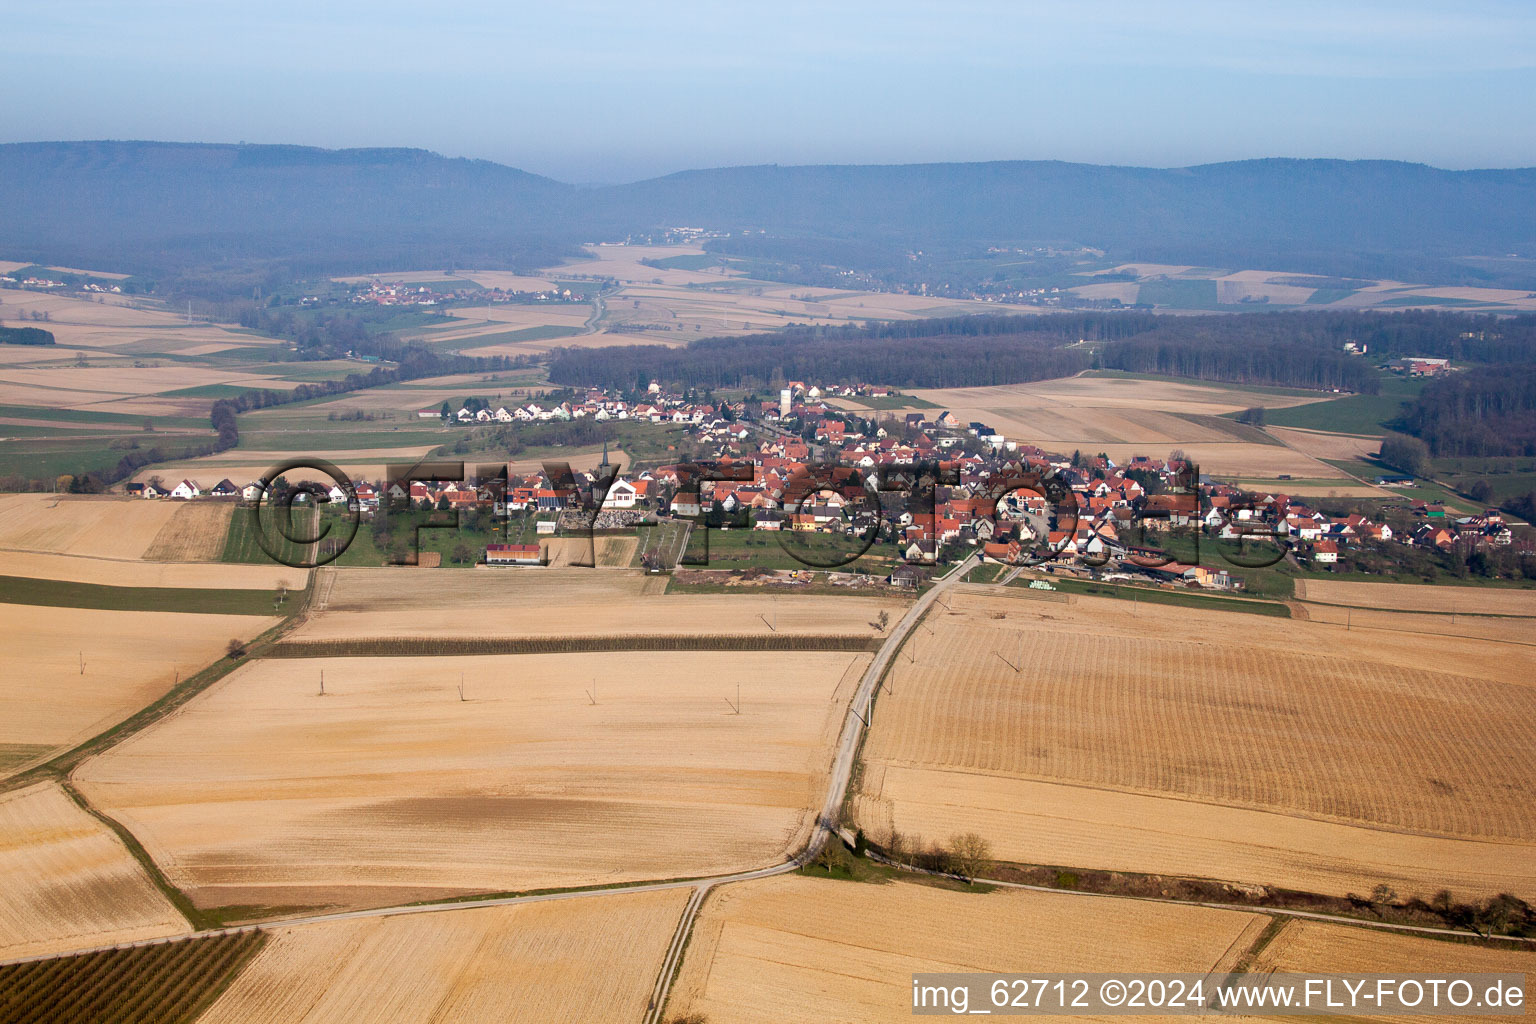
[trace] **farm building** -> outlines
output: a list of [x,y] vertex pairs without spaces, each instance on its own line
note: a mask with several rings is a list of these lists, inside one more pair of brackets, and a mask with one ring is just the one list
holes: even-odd
[[486,547],[486,564],[490,566],[519,565],[542,565],[541,550],[539,545],[491,544]]

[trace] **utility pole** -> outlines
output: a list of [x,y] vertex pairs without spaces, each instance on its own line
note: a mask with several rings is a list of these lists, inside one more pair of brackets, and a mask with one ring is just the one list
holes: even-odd
[[83,649],[79,655],[79,660],[80,674],[83,675],[84,674],[84,670]]
[[461,677],[459,685],[459,698],[461,702],[465,701],[464,690],[464,674],[461,670]]
[[324,697],[325,693],[323,668],[320,671],[320,682],[319,695]]
[[597,684],[595,677],[592,682],[592,688],[586,691],[591,705],[595,706],[598,702],[596,698]]

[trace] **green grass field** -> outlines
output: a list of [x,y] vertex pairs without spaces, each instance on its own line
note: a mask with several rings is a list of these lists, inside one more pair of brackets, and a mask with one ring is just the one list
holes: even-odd
[[214,435],[144,433],[119,434],[103,432],[71,437],[46,437],[39,434],[57,433],[59,429],[0,426],[0,472],[0,476],[16,474],[30,478],[49,478],[64,474],[77,475],[110,469],[135,448],[110,446],[115,442],[126,444],[136,443],[140,452],[156,447],[162,447],[175,454],[190,446],[206,445],[214,441]]
[[915,396],[907,395],[893,395],[891,396],[859,396],[840,398],[838,400],[872,410],[919,409],[929,409],[940,408],[935,403]]
[[1348,298],[1358,293],[1358,289],[1336,288],[1318,288],[1308,297],[1305,304],[1310,305],[1317,305],[1335,302]]
[[861,571],[874,575],[887,575],[896,563],[896,552],[890,544],[876,544],[865,554],[848,564],[836,564],[858,551],[861,545],[856,539],[822,534],[761,531],[738,527],[728,530],[695,528],[690,536],[686,559],[678,564],[683,568],[732,569],[759,568],[778,570],[816,569],[826,567],[845,572]]
[[263,547],[252,510],[243,508],[237,509],[231,520],[224,548],[220,560],[224,562],[266,564],[274,562],[274,555],[285,564],[295,564],[309,559],[313,544],[296,542],[283,536],[284,532],[293,537],[305,538],[313,536],[316,528],[314,508],[294,507],[291,523],[285,532],[275,529],[282,511],[270,506],[263,509],[262,518],[271,527],[267,534],[267,546],[273,550],[271,555]]
[[[1285,605],[1275,601],[1245,599],[1147,587],[1104,584],[1066,578],[1056,578],[1051,581],[1057,589],[1064,592],[1124,600],[1129,605],[1134,602],[1246,613],[1277,617],[1290,617],[1289,609]],[[1021,578],[1008,585],[1012,587],[1027,587],[1030,580]]]
[[274,614],[274,593],[263,590],[235,589],[198,589],[119,587],[54,580],[17,577],[0,577],[0,597],[5,603],[107,610],[266,615]]
[[1256,396],[1255,406],[1264,404],[1258,399],[1267,395],[1318,398],[1326,393],[1312,390],[1243,383],[1236,383],[1179,376],[1136,373],[1109,369],[1087,370],[1081,375],[1085,377],[1156,381],[1170,381],[1194,386],[1250,393]]
[[63,425],[76,424],[115,425],[130,429],[142,429],[147,418],[156,427],[173,427],[200,430],[210,429],[209,420],[205,417],[150,416],[36,407],[0,405],[0,417],[11,417],[59,423]]
[[[552,325],[543,325],[528,328],[436,342],[444,347],[467,352],[488,346],[529,341],[549,340],[579,335],[585,332],[579,327]],[[423,340],[434,341],[428,338]]]
[[1265,410],[1266,425],[1284,426],[1366,436],[1379,436],[1386,432],[1386,423],[1400,415],[1404,403],[1412,400],[1423,386],[1423,381],[1396,377],[1383,377],[1380,395],[1353,395],[1305,405]]
[[1138,302],[1180,309],[1211,310],[1222,308],[1218,302],[1217,282],[1211,279],[1170,279],[1150,279],[1141,284],[1138,293]]

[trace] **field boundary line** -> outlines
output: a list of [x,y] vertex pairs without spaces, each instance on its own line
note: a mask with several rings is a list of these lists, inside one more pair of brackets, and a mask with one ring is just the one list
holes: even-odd
[[882,758],[880,763],[893,767],[938,773],[1035,783],[1096,792],[1167,800],[1175,802],[1269,814],[1281,817],[1356,828],[1367,831],[1459,842],[1466,842],[1536,849],[1536,838],[1500,837],[1480,836],[1426,831],[1251,804],[1239,804],[1162,791],[1117,787],[1083,781],[1036,775],[1015,774],[1001,770],[952,766],[936,766],[922,762]]
[[278,640],[255,656],[272,659],[352,657],[407,657],[508,655],[644,651],[743,651],[868,652],[879,650],[881,639],[858,634],[719,634],[672,635],[637,634],[623,635],[440,638],[436,637],[387,637],[363,639]]
[[670,990],[681,969],[685,951],[690,942],[698,914],[712,885],[706,883],[696,887],[684,907],[672,939],[664,955],[662,964],[652,989],[643,1024],[660,1024]]
[[241,665],[255,657],[303,620],[313,593],[313,583],[302,594],[293,611],[281,621],[253,639],[248,646],[249,655],[239,660],[222,657],[188,677],[154,701],[101,732],[24,771],[0,780],[0,793],[10,792],[39,782],[66,778],[80,763],[130,737],[172,713]]
[[190,936],[197,936],[207,931],[210,919],[195,907],[190,898],[170,881],[130,830],[108,814],[94,807],[75,787],[68,777],[59,781],[60,788],[78,807],[111,830],[129,853],[139,864],[150,881],[172,905],[192,929]]
[[1387,930],[1429,935],[1437,937],[1536,944],[1536,937],[1497,934],[1485,935],[1475,931],[1369,920],[1302,910],[1130,894],[1094,892],[995,879],[979,876],[969,879],[950,873],[921,868],[897,862],[869,849],[866,854],[878,862],[900,871],[998,887],[1079,897],[1133,900],[1152,903],[1201,907],[1210,909],[1320,921],[1332,924],[1350,925],[1366,929]]

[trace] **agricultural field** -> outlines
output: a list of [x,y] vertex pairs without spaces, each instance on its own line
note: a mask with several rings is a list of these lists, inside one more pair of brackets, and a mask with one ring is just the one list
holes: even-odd
[[954,413],[962,422],[982,421],[1011,439],[1062,452],[1105,453],[1122,464],[1138,454],[1163,459],[1175,448],[1182,449],[1208,473],[1272,478],[1284,474],[1307,479],[1338,478],[1342,484],[1352,483],[1339,470],[1284,445],[1259,430],[1225,419],[1223,415],[1258,405],[1282,407],[1326,400],[1324,395],[1274,389],[1246,389],[1239,386],[1124,377],[1081,375],[1065,379],[992,387],[915,390],[913,395]]
[[43,783],[0,795],[0,932],[0,960],[40,955],[177,934],[190,928],[174,906],[159,892],[122,842],[105,826],[75,804],[56,783]]
[[181,502],[132,499],[119,497],[24,493],[0,495],[0,549],[113,558],[142,558],[183,506]]
[[1296,598],[1300,600],[1373,609],[1500,616],[1536,617],[1536,591],[1498,588],[1316,579],[1296,581]]
[[134,587],[172,589],[274,590],[284,581],[293,591],[306,589],[309,571],[272,563],[246,565],[149,562],[129,559],[19,552],[7,552],[3,569],[7,576],[116,587],[130,584]]
[[314,561],[316,544],[326,526],[344,536],[346,531],[340,522],[318,523],[315,508],[299,506],[288,507],[272,504],[258,508],[251,507],[238,509],[227,521],[227,531],[218,555],[225,562],[277,567],[297,575],[305,570],[290,568],[293,564]]
[[428,344],[486,355],[536,355],[559,345],[594,346],[625,344],[681,345],[701,337],[762,332],[797,324],[845,324],[868,321],[998,312],[995,304],[907,295],[840,291],[751,280],[743,275],[740,260],[723,263],[700,249],[687,246],[596,245],[586,248],[590,258],[547,269],[539,278],[524,278],[492,272],[463,272],[460,276],[488,287],[544,288],[563,278],[612,278],[616,288],[597,303],[449,307],[449,321],[413,333]]
[[840,635],[876,639],[884,633],[875,627],[881,610],[894,622],[906,608],[905,600],[886,597],[748,594],[663,595],[666,579],[634,570],[552,568],[479,568],[467,580],[459,570],[337,568],[336,581],[322,615],[316,615],[294,633],[294,640],[348,640],[368,638],[575,636]]
[[[446,437],[431,445],[414,445],[396,448],[329,450],[323,447],[300,447],[286,451],[261,451],[234,449],[217,455],[160,464],[146,468],[134,476],[136,480],[146,480],[155,475],[174,481],[187,477],[203,482],[227,477],[239,485],[267,477],[276,466],[298,457],[313,456],[331,463],[353,481],[383,481],[391,465],[409,467],[426,457],[442,443],[452,441],[454,437]],[[601,461],[602,451],[599,447],[591,450],[577,448],[552,450],[548,456],[507,460],[505,454],[471,453],[462,456],[448,455],[440,458],[465,462],[467,471],[480,464],[508,465],[512,473],[537,470],[546,458],[568,462],[574,470],[595,467]],[[314,480],[329,486],[331,479],[320,471],[299,468],[282,474],[291,482]],[[610,449],[610,460],[618,461],[624,453]]]
[[1339,460],[1362,459],[1374,456],[1381,446],[1381,438],[1348,434],[1332,433],[1271,425],[1266,427],[1266,432],[1286,445],[1319,460]]
[[7,1024],[48,1024],[57,1020],[88,1021],[97,1024],[191,1024],[266,940],[262,933],[252,931],[103,951],[0,967],[0,1012]]
[[911,1020],[911,975],[915,972],[1015,972],[1025,969],[1044,972],[1135,970],[1197,972],[1229,968],[1256,941],[1268,919],[1254,914],[1126,900],[1015,890],[974,893],[950,891],[903,882],[874,885],[787,875],[720,888],[710,895],[697,922],[666,1010],[672,1019],[700,1013],[712,1024],[776,1024],[788,1020],[823,1020],[853,1023]]
[[201,1024],[292,1024],[346,1021],[350,1024],[425,1024],[429,1022],[575,1024],[603,1020],[640,1020],[646,1009],[653,981],[690,891],[677,889],[304,925],[273,930],[267,945],[200,1020]]
[[160,530],[145,551],[143,557],[148,560],[198,562],[217,561],[222,554],[235,504],[227,501],[198,501],[183,504],[172,518]]
[[1454,944],[1423,937],[1335,926],[1302,920],[1288,920],[1258,954],[1250,969],[1258,972],[1397,973],[1422,969],[1423,965],[1433,964],[1436,971],[1455,973],[1536,973],[1536,948],[1511,943],[1488,946]]
[[[1388,280],[1327,278],[1257,269],[1232,269],[1144,263],[1132,263],[1074,275],[1082,283],[1066,289],[1082,298],[1117,299],[1126,304],[1141,302],[1179,310],[1227,309],[1248,311],[1296,307],[1344,309],[1385,308],[1456,308],[1470,304],[1491,306],[1510,312],[1536,310],[1536,301],[1528,291],[1471,287],[1432,287]],[[1110,273],[1135,275],[1135,280],[1096,283],[1096,276]]]
[[549,566],[556,567],[576,565],[609,568],[628,568],[637,556],[639,539],[633,535],[621,535],[611,536],[597,535],[590,539],[576,537],[543,538],[539,540],[543,556]]
[[[284,451],[234,449],[215,455],[157,464],[135,474],[134,480],[145,481],[156,475],[173,482],[187,477],[205,486],[222,478],[228,478],[239,486],[267,477],[272,469],[295,458],[314,456],[333,464],[353,480],[375,480],[384,478],[387,463],[396,462],[412,465],[437,445],[411,445],[396,448],[333,450],[318,448],[313,451],[301,448]],[[316,470],[298,469],[283,474],[291,482],[308,479],[330,484],[330,478]]]
[[1536,745],[1536,652],[1528,646],[1383,629],[1351,632],[1331,624],[1246,615],[1238,637],[1227,614],[1070,595],[1066,602],[960,594],[908,643],[875,710],[856,807],[859,822],[871,835],[944,836],[974,829],[991,838],[1000,860],[1179,875],[1343,895],[1387,882],[1401,892],[1536,893],[1536,815],[1525,796],[1536,782],[1531,765],[1517,753]]
[[221,917],[258,917],[277,907],[362,907],[465,895],[719,873],[773,864],[804,841],[826,788],[832,744],[868,654],[723,651],[258,660],[241,667],[174,713],[76,769],[82,793],[134,832],[170,879],[201,907],[247,907]]
[[8,684],[0,690],[0,774],[9,774],[99,732],[164,694],[179,677],[184,679],[223,655],[229,638],[250,639],[279,621],[272,617],[250,614],[198,614],[178,612],[104,610],[27,604],[0,604],[0,676]]

